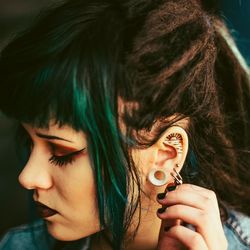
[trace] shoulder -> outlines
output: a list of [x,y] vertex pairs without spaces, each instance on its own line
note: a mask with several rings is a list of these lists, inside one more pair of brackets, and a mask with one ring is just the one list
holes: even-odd
[[228,219],[225,221],[224,226],[225,235],[226,235],[228,242],[228,250],[250,250],[250,217],[247,216],[239,212],[237,212],[233,210],[228,210]]
[[[0,250],[7,250],[24,249],[28,250],[41,249],[49,249],[51,245],[52,245],[54,240],[53,239],[47,232],[46,227],[43,221],[44,220],[37,220],[35,222],[17,227],[10,230],[4,235],[0,242]],[[39,249],[38,247],[39,244]]]

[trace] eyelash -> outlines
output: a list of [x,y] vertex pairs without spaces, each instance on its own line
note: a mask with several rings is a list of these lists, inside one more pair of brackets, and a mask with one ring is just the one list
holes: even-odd
[[57,157],[59,156],[52,155],[49,160],[50,162],[51,163],[60,167],[70,164],[72,164],[74,162],[74,158],[70,156],[63,156]]
[[86,149],[84,147],[82,150],[71,153],[67,155],[60,156],[52,155],[49,160],[49,162],[57,166],[61,167],[65,166],[69,164],[72,164],[75,160],[75,156],[76,156],[80,153]]

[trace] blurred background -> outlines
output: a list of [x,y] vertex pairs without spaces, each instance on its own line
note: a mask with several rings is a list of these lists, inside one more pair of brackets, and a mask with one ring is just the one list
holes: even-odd
[[[0,237],[8,228],[27,222],[30,216],[29,201],[29,195],[18,183],[17,179],[22,166],[16,156],[15,141],[15,130],[16,124],[12,121],[8,120],[4,115],[0,113]],[[0,51],[13,39],[14,35],[26,29],[32,24],[39,13],[62,3],[63,0],[0,0]]]
[[[29,203],[28,194],[18,183],[17,178],[21,168],[21,165],[16,156],[15,149],[15,123],[9,120],[0,113],[0,222],[0,237],[8,228],[27,222],[29,217]],[[28,28],[33,22],[40,12],[41,12],[56,5],[62,4],[63,0],[0,0],[0,51],[13,39],[14,35],[23,30]],[[250,31],[249,27],[250,23],[250,0],[223,0],[221,1],[217,1],[219,4],[219,8],[232,33],[241,52],[250,66]]]
[[220,2],[220,9],[229,28],[239,48],[239,49],[244,56],[249,66],[250,66],[250,1],[248,0],[223,0],[218,2]]

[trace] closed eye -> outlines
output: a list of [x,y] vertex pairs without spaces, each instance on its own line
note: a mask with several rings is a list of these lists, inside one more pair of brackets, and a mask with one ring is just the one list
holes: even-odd
[[86,148],[83,148],[83,149],[64,155],[61,156],[53,155],[49,158],[49,162],[55,165],[60,167],[65,166],[69,164],[72,164],[74,162],[78,155],[79,155],[83,152],[84,152]]

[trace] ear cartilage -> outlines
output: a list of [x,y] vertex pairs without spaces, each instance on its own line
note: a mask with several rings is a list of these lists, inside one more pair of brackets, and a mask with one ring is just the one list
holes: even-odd
[[168,141],[182,141],[183,140],[181,135],[178,133],[172,133],[170,134],[166,137]]
[[178,154],[182,154],[183,150],[182,144],[183,146],[183,140],[181,135],[177,133],[173,133],[169,135],[165,138],[168,139],[164,142],[167,144],[175,147],[177,151]]

